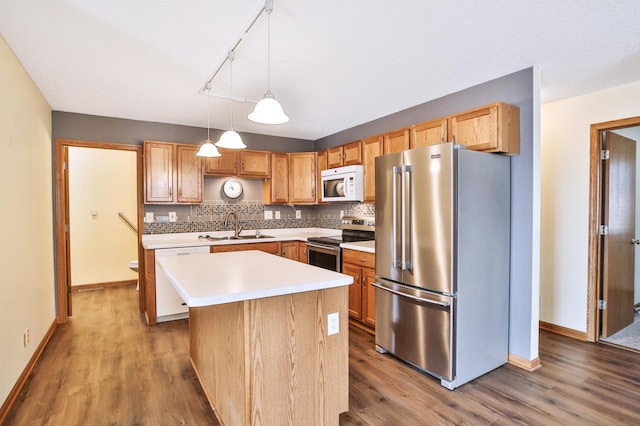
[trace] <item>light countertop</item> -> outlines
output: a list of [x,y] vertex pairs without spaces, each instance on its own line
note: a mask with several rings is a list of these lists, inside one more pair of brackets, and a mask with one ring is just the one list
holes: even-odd
[[[219,231],[165,234],[146,234],[142,236],[142,244],[144,249],[157,249],[202,246],[237,244],[263,242],[288,241],[294,240],[305,241],[308,237],[335,236],[341,235],[341,230],[322,228],[290,228],[288,229],[267,229],[261,230],[262,235],[274,236],[271,238],[262,238],[214,241],[198,238],[201,236],[221,237],[233,235],[233,231]],[[247,230],[240,233],[241,236],[250,235],[255,235],[255,230]]]
[[352,277],[285,258],[255,250],[217,253],[201,253],[188,256],[178,256],[159,258],[155,260],[166,275],[168,279],[189,307],[199,307],[311,291],[343,286],[353,283]]
[[371,253],[375,253],[375,243],[374,239],[369,241],[354,242],[344,243],[340,244],[340,247],[344,249],[350,249],[365,252]]

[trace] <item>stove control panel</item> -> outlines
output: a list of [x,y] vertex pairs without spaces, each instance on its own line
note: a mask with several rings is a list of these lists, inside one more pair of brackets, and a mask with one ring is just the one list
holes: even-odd
[[344,216],[341,220],[340,229],[352,229],[371,230],[375,230],[375,217],[352,217]]

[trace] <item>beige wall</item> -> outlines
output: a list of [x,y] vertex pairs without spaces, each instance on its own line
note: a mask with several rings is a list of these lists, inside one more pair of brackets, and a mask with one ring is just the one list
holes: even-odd
[[71,285],[77,285],[101,283],[137,279],[138,275],[127,267],[128,262],[137,259],[137,234],[118,216],[118,212],[124,213],[133,224],[137,224],[137,153],[133,151],[76,147],[69,147],[69,197],[71,260]]
[[589,172],[590,124],[626,118],[640,115],[640,82],[631,84],[543,105],[541,111],[541,262],[540,320],[579,331],[586,331],[587,276],[588,264]]
[[[47,102],[14,55],[4,39],[0,36],[0,168],[2,215],[0,227],[0,316],[0,405],[4,401],[55,318],[55,301],[53,243],[51,124],[51,110]],[[23,334],[27,328],[30,333],[30,342],[25,349],[22,344]]]

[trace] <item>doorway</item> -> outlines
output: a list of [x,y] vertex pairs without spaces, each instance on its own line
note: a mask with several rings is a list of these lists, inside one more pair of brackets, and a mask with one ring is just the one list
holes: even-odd
[[[136,204],[128,211],[133,226],[142,229],[142,151],[141,146],[60,139],[56,139],[55,143],[54,162],[55,184],[54,188],[55,198],[55,235],[56,269],[57,323],[65,323],[72,312],[71,296],[73,280],[71,271],[72,261],[70,224],[73,211],[70,207],[69,162],[69,152],[86,151],[82,148],[93,148],[89,151],[96,152],[100,149],[105,150],[107,155],[112,157],[117,151],[134,153],[136,166],[135,179],[135,192]],[[93,220],[97,220],[96,224],[100,222],[101,214],[101,208],[94,209],[84,206],[79,209]],[[109,215],[107,219],[111,222],[111,226],[126,226],[126,222],[120,222],[122,217],[110,217],[118,213],[110,212],[103,206],[104,213]],[[141,232],[136,232],[137,258],[141,260]],[[91,250],[90,246],[91,236],[85,240],[83,249]],[[144,289],[139,294],[139,306],[143,307]],[[94,274],[100,267],[95,265],[85,269],[92,270]],[[80,221],[76,220],[76,229],[81,225]],[[107,177],[104,191],[109,187]],[[95,198],[94,204],[100,203],[99,198]],[[95,275],[93,279],[99,279],[100,275]],[[81,155],[82,161],[87,161]],[[124,230],[131,232],[130,228]],[[76,242],[76,254],[78,246]]]
[[587,340],[595,342],[607,340],[634,321],[634,305],[639,296],[638,285],[640,268],[634,258],[640,258],[640,248],[637,244],[635,230],[640,228],[636,226],[637,219],[640,209],[636,210],[636,186],[637,172],[636,141],[640,139],[632,136],[640,133],[640,117],[625,119],[591,125],[590,167],[589,264],[587,306]]

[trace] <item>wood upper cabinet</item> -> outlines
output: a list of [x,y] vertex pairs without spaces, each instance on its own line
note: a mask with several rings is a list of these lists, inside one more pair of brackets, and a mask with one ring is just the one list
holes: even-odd
[[322,170],[326,170],[328,168],[327,163],[328,165],[327,158],[327,150],[325,150],[317,153],[316,168],[316,177],[317,175],[316,184],[316,203],[322,203],[322,185],[321,174]]
[[301,153],[289,153],[289,202],[296,204],[316,204],[316,185],[317,179],[316,168],[317,156],[315,152],[305,152]]
[[371,328],[375,328],[375,288],[371,285],[375,278],[375,254],[355,250],[343,249],[343,273],[354,277],[354,282],[349,288],[349,313],[350,317],[363,323]]
[[144,141],[145,203],[179,203],[194,204],[201,203],[203,198],[203,176],[202,159],[195,155],[199,147],[194,145],[165,142]]
[[238,151],[229,149],[219,148],[221,155],[220,157],[211,157],[205,158],[204,173],[205,175],[218,176],[235,176],[237,173]]
[[285,241],[281,243],[281,249],[280,256],[293,260],[299,261],[299,246],[297,241]]
[[384,135],[384,154],[390,154],[388,153],[398,152],[409,149],[410,145],[409,140],[409,129],[402,129],[391,132]]
[[177,194],[176,201],[179,203],[202,203],[203,199],[203,175],[202,158],[195,155],[199,148],[197,145],[176,145],[176,152],[177,174]]
[[410,127],[410,148],[415,148],[428,146],[443,143],[448,141],[447,128],[448,119],[444,118],[445,119],[437,119],[414,125]]
[[327,149],[327,168],[334,168],[347,165],[355,165],[362,164],[362,160],[361,141],[355,141],[350,143]]
[[464,145],[469,149],[493,152],[500,152],[512,154],[520,154],[520,112],[518,107],[499,102],[474,109],[449,117],[450,132],[456,143]]
[[264,185],[268,185],[270,193],[265,195],[265,200],[273,204],[284,204],[289,202],[289,155],[285,153],[271,153],[271,179]]
[[271,173],[271,167],[270,162],[271,156],[271,152],[267,151],[245,150],[239,150],[239,166],[238,175],[242,177],[254,177],[269,178]]
[[379,135],[362,140],[362,152],[364,175],[364,201],[375,201],[375,157],[383,155],[383,141],[384,139],[382,135]]

